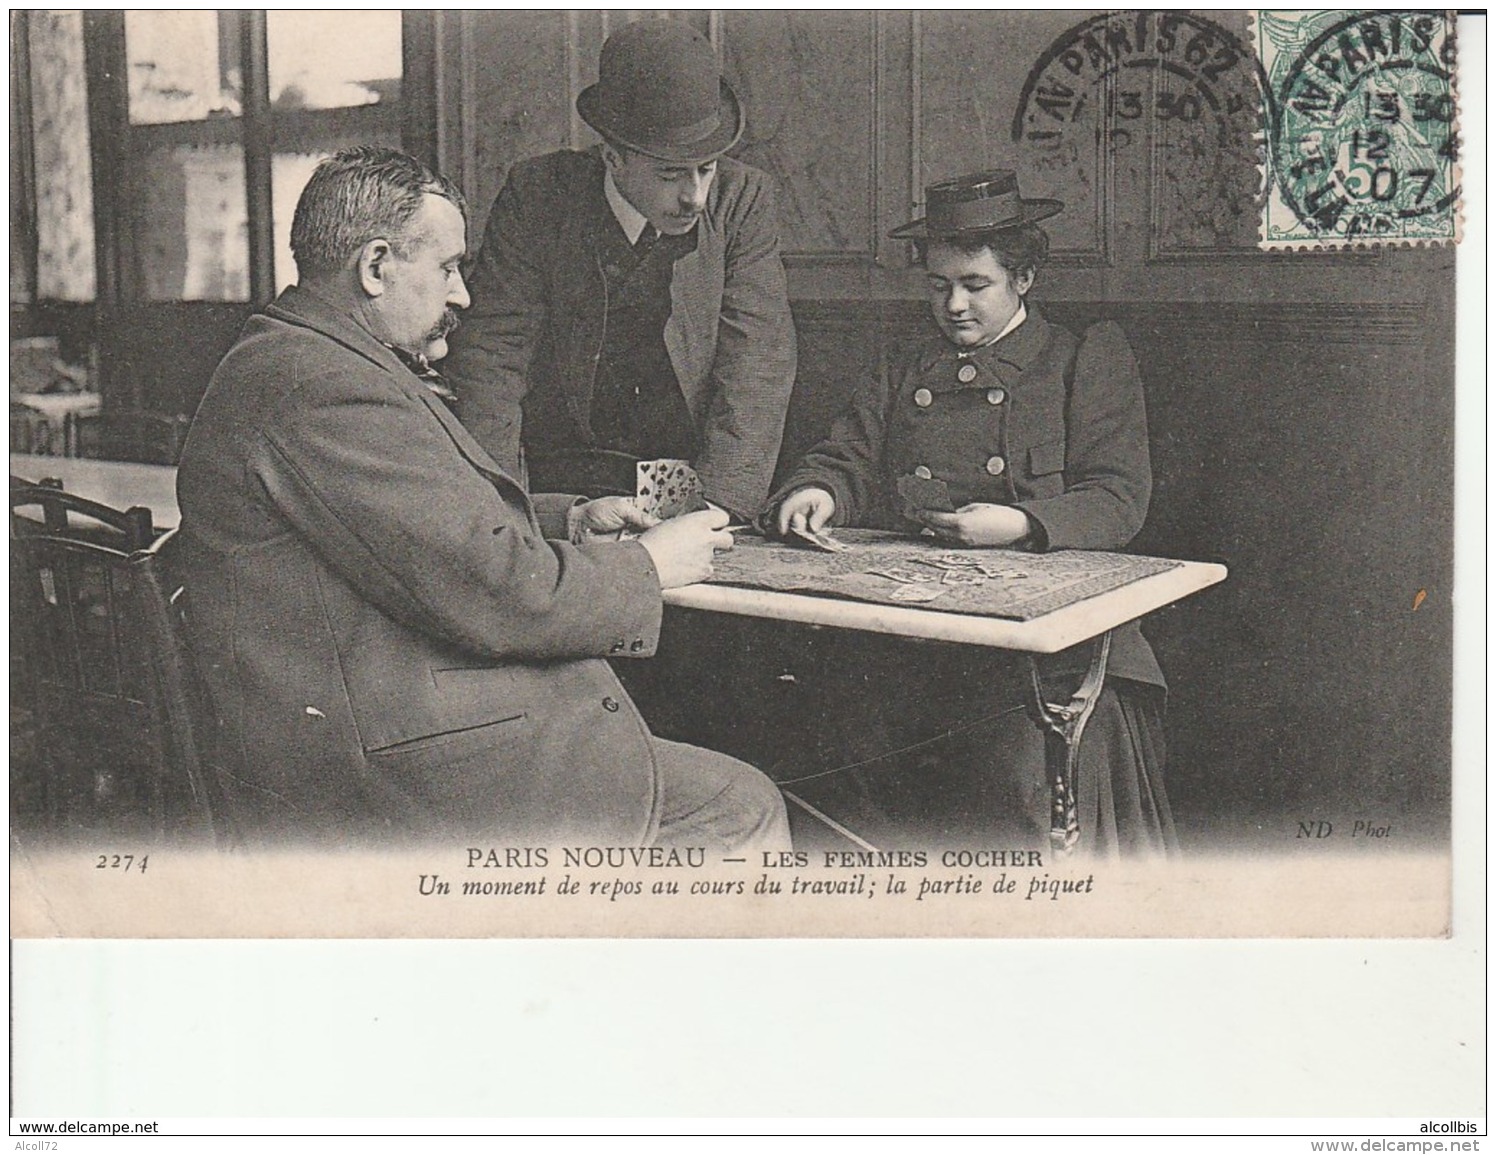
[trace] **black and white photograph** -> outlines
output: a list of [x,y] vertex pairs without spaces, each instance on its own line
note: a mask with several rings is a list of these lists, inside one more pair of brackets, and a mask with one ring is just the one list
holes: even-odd
[[[1474,314],[1455,282],[1485,208],[1467,194],[1466,19],[1443,11],[556,10],[12,10],[10,14],[11,610],[10,868],[13,1028],[36,1030],[24,1006],[51,940],[1441,940],[1454,933],[1462,819],[1460,782],[1482,777],[1481,718],[1457,717],[1456,646],[1483,614],[1484,590],[1455,582],[1485,545],[1456,535],[1456,328]],[[62,1116],[66,1096],[24,1069],[12,1082],[12,1115]],[[1440,1104],[1472,1111],[1468,1065],[1453,1064]]]

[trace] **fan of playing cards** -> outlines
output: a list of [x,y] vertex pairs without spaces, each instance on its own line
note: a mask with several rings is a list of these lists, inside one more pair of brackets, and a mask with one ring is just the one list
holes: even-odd
[[636,504],[641,511],[663,520],[708,508],[702,489],[700,478],[688,461],[677,459],[656,459],[637,462]]

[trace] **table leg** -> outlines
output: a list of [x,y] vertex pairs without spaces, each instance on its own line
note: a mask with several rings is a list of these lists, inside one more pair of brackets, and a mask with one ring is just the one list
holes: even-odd
[[1053,853],[1063,856],[1073,853],[1080,837],[1076,782],[1082,736],[1103,687],[1112,636],[1109,630],[1099,638],[1087,673],[1067,704],[1047,702],[1036,656],[1029,655],[1031,693],[1029,703],[1031,715],[1045,733],[1045,762],[1051,797],[1050,843]]

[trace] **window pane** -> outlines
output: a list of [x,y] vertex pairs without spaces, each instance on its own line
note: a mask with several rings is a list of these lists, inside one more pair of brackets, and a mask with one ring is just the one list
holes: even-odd
[[36,295],[43,300],[92,301],[96,294],[93,211],[81,15],[77,12],[36,12],[31,13],[29,34],[36,189],[37,265]]
[[399,11],[280,11],[267,12],[269,92],[272,105],[278,109],[330,109],[394,102],[399,98],[401,70],[401,15]]
[[238,116],[241,108],[241,74],[238,66],[237,15],[207,11],[126,11],[125,16],[128,71],[129,117],[132,124],[159,124]]
[[272,163],[272,187],[275,246],[275,289],[277,293],[297,280],[296,266],[290,248],[290,230],[296,204],[314,168],[328,153],[310,154],[275,154]]
[[340,149],[358,144],[379,144],[398,149],[400,143],[397,132],[377,130],[359,134],[323,133],[310,151],[276,153],[272,160],[272,213],[273,217],[275,289],[277,293],[297,280],[297,270],[290,246],[290,231],[296,205],[301,193],[317,164]]
[[238,144],[205,146],[177,145],[151,149],[138,157],[132,201],[136,208],[135,227],[142,280],[146,296],[153,300],[247,300],[249,296],[247,220],[243,150]]

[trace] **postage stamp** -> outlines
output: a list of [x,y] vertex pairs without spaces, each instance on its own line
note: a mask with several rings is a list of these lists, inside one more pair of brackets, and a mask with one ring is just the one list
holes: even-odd
[[1261,221],[1261,248],[1326,248],[1385,243],[1448,243],[1460,239],[1460,187],[1454,20],[1446,13],[1310,11],[1261,11],[1256,14],[1254,46],[1269,80],[1267,108],[1268,180]]

